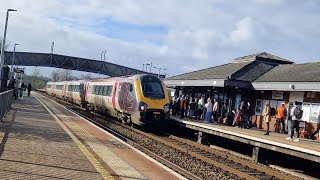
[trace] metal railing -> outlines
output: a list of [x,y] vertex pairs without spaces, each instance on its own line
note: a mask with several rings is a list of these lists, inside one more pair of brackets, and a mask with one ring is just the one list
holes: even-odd
[[10,90],[0,93],[0,119],[2,122],[3,118],[10,108],[13,100],[13,90]]

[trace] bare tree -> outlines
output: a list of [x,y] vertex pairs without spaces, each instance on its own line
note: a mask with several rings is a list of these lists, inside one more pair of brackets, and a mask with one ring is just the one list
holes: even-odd
[[40,75],[40,69],[38,67],[34,67],[32,71],[32,76],[37,77],[41,76]]
[[53,80],[51,81],[55,81],[56,82],[61,80],[61,74],[60,70],[56,70],[52,72],[50,76],[50,78]]
[[34,67],[32,71],[31,80],[31,84],[33,89],[37,89],[42,88],[45,86],[45,83],[41,77],[40,73],[40,69],[36,67]]
[[31,82],[31,84],[35,86],[36,83],[38,78],[39,78],[40,74],[40,69],[36,67],[34,67],[32,71]]
[[89,72],[85,75],[81,75],[82,79],[84,79],[88,80],[92,78],[91,75],[91,73]]
[[72,70],[65,69],[65,71],[64,69],[62,73],[61,74],[61,79],[59,80],[68,81],[73,80],[72,75]]

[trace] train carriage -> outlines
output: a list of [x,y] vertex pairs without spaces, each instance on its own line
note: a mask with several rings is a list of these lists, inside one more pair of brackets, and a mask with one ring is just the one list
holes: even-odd
[[80,84],[84,82],[85,81],[68,81],[70,82],[66,82],[66,91],[65,96],[66,94],[66,100],[75,104],[81,105],[80,88]]
[[46,93],[52,95],[53,95],[55,86],[55,82],[47,82],[46,87]]
[[59,82],[55,83],[54,95],[60,98],[69,100],[77,104],[81,104],[91,110],[106,113],[119,119],[127,123],[131,123],[140,125],[154,123],[160,123],[164,120],[170,118],[169,113],[169,99],[167,91],[163,82],[155,76],[149,75],[134,75],[134,76],[92,80],[88,81],[81,81]]
[[114,82],[107,79],[99,79],[101,80],[96,80],[87,82],[85,86],[86,95],[82,98],[86,98],[84,100],[91,110],[107,113],[114,116],[115,114],[114,109],[112,103],[112,98],[113,86]]
[[66,97],[66,92],[67,82],[56,82],[53,84],[55,84],[53,92],[53,95],[61,99],[65,99]]

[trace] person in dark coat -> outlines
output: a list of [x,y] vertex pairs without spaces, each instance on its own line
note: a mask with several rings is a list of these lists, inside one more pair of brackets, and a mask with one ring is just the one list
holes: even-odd
[[243,100],[240,105],[241,121],[242,128],[246,128],[248,119],[248,105],[247,101]]
[[14,79],[10,82],[10,86],[12,90],[13,88],[13,95],[15,98],[16,100],[18,96],[18,94],[16,85],[16,81]]
[[30,94],[32,87],[30,82],[27,87],[28,95],[29,97],[30,95]]

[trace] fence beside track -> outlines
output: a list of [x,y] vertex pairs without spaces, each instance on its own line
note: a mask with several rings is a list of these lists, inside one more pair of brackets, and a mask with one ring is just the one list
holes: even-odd
[[6,114],[9,110],[11,107],[13,99],[13,90],[7,90],[9,91],[1,92],[0,95],[0,120],[2,121]]

